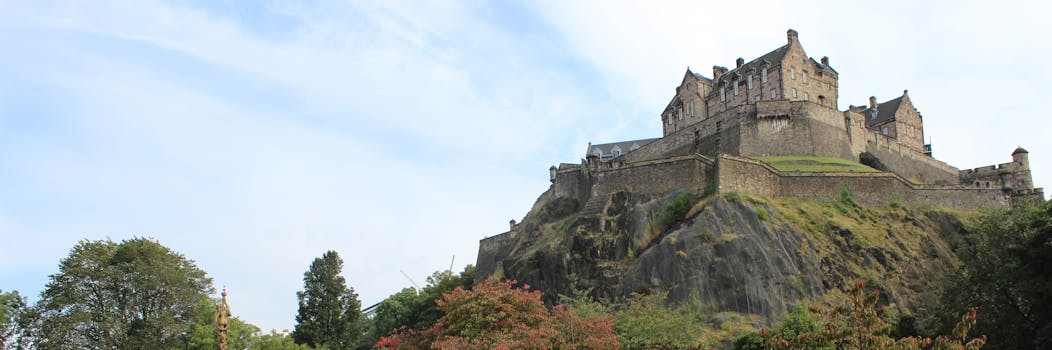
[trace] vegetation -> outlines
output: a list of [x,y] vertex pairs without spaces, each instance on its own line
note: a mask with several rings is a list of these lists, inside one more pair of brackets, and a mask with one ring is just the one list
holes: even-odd
[[17,323],[20,316],[26,309],[26,300],[17,291],[7,292],[0,291],[0,349],[8,348],[12,348],[16,346],[15,341],[17,337],[17,332],[19,328]]
[[468,289],[472,288],[475,275],[475,267],[469,264],[459,275],[455,275],[450,271],[439,271],[429,277],[427,285],[419,291],[412,288],[406,288],[379,303],[370,324],[367,335],[370,344],[375,343],[380,337],[388,335],[396,329],[404,327],[408,329],[422,330],[430,327],[445,314],[437,305],[436,301],[440,300],[444,294],[450,293],[457,288]]
[[[880,298],[879,290],[866,294],[863,282],[859,281],[849,292],[849,296],[844,303],[831,308],[815,307],[812,313],[797,310],[773,330],[764,330],[760,331],[766,349],[776,350],[801,349],[846,349],[869,350],[898,349],[906,350],[927,348],[973,350],[981,349],[986,343],[986,336],[968,339],[969,329],[976,323],[977,315],[974,309],[966,313],[954,328],[952,336],[940,336],[935,339],[914,337],[894,338],[889,335],[888,311],[887,307],[878,307],[877,303]],[[742,342],[741,346],[751,346],[755,347],[755,343]]]
[[381,338],[375,346],[381,349],[560,349],[578,348],[589,349],[617,349],[621,347],[613,335],[613,327],[605,317],[585,319],[578,317],[570,307],[558,306],[548,309],[541,300],[541,292],[528,290],[528,286],[514,287],[515,281],[498,281],[490,279],[469,290],[459,287],[446,294],[437,304],[444,314],[433,327],[420,331],[403,329],[393,335]]
[[787,172],[879,172],[873,167],[839,158],[825,157],[787,156],[781,156],[779,157],[759,157],[755,158],[771,166],[780,171]]
[[868,152],[862,152],[859,156],[860,163],[861,163],[874,169],[887,172],[890,171],[888,167],[880,161],[880,159],[874,155]]
[[689,192],[683,192],[674,197],[662,210],[657,216],[649,222],[643,247],[649,246],[659,236],[673,226],[683,220],[694,205],[698,201],[698,197]]
[[117,243],[109,240],[79,242],[60,263],[59,272],[51,276],[39,302],[27,313],[22,321],[24,338],[33,340],[33,347],[42,349],[71,348],[167,349],[183,345],[184,334],[190,331],[192,320],[202,300],[213,291],[210,278],[191,261],[150,239],[136,238]]
[[977,330],[990,336],[990,349],[1052,349],[1052,201],[1039,204],[1033,203],[1014,209],[996,210],[986,213],[965,238],[965,243],[957,252],[962,264],[958,273],[949,278],[941,299],[943,307],[940,316],[941,329],[945,331],[952,325],[953,314],[975,307],[982,316],[976,326]]
[[297,293],[299,307],[296,319],[297,323],[291,336],[297,344],[304,344],[313,347],[323,346],[329,349],[347,349],[356,347],[362,331],[359,323],[361,317],[360,302],[353,288],[347,287],[344,277],[340,276],[343,266],[343,261],[335,251],[329,251],[314,260],[304,275],[304,290]]

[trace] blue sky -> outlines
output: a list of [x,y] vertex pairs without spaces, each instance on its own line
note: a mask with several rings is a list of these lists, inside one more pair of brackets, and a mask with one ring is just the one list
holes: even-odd
[[579,161],[586,144],[660,136],[659,115],[687,66],[709,76],[713,64],[731,66],[739,55],[749,60],[784,44],[786,28],[796,29],[809,56],[827,56],[840,74],[840,107],[864,104],[872,94],[883,102],[907,90],[923,116],[937,158],[963,169],[1008,161],[1017,144],[1029,149],[1037,186],[1052,184],[1052,146],[1044,103],[1052,92],[1052,35],[1045,3],[1004,1],[994,8],[977,1],[864,3],[860,2],[687,2],[683,3],[520,1],[408,2],[278,1],[0,1],[0,184],[0,288],[36,295],[77,240],[149,236],[186,255],[228,289],[235,314],[266,329],[291,328],[304,269],[326,250],[337,250],[345,260],[345,275],[367,306],[409,285],[400,269],[420,283],[433,271],[474,262],[478,239],[506,230],[508,219],[520,219],[548,185],[547,168],[554,163]]

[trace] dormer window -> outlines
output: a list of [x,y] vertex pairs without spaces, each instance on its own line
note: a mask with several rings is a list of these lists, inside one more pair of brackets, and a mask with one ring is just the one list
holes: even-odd
[[765,68],[761,71],[761,82],[766,83],[768,80],[768,70],[769,69]]
[[740,78],[736,78],[733,84],[733,92],[735,96],[739,95],[739,92]]
[[721,86],[720,89],[720,100],[721,102],[726,100],[726,91],[725,86]]
[[751,90],[753,87],[753,75],[749,74],[747,78],[747,88]]

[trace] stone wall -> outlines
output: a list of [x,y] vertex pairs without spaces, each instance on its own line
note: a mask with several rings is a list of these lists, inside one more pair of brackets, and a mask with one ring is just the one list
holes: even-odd
[[506,232],[482,239],[479,243],[479,248],[476,265],[478,276],[490,276],[498,269],[502,268],[502,261],[497,261],[498,257],[505,257],[509,256],[518,238],[518,232],[514,230]]
[[842,187],[847,187],[853,192],[855,201],[863,205],[876,206],[887,205],[894,197],[911,206],[931,205],[964,208],[1002,207],[1010,205],[1010,199],[1001,189],[989,189],[960,186],[916,185],[899,176],[891,173],[832,173],[780,172],[761,162],[746,158],[727,155],[721,155],[718,160],[718,187],[720,192],[738,191],[752,193],[770,197],[790,197],[813,200],[837,198]]
[[605,196],[622,191],[628,191],[634,193],[648,195],[662,195],[680,189],[685,189],[701,194],[711,178],[714,162],[697,155],[691,155],[626,164],[622,167],[594,172],[595,184],[592,189],[592,196]]
[[853,154],[850,145],[850,140],[845,128],[843,115],[834,109],[806,101],[763,101],[755,104],[756,110],[752,117],[743,120],[741,124],[741,145],[739,155],[751,157],[776,156],[808,156],[831,157],[853,160],[857,160],[857,154]]
[[866,151],[874,155],[893,172],[905,178],[916,179],[928,184],[947,185],[955,185],[960,183],[959,169],[937,160],[899,142],[894,139],[869,130],[866,134]]

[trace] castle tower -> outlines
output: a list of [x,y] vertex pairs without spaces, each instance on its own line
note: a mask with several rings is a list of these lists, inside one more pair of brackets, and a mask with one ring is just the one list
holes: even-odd
[[1029,152],[1019,146],[1011,155],[1016,167],[1012,174],[1015,182],[1014,187],[1016,189],[1033,189],[1032,177],[1029,166],[1028,153]]

